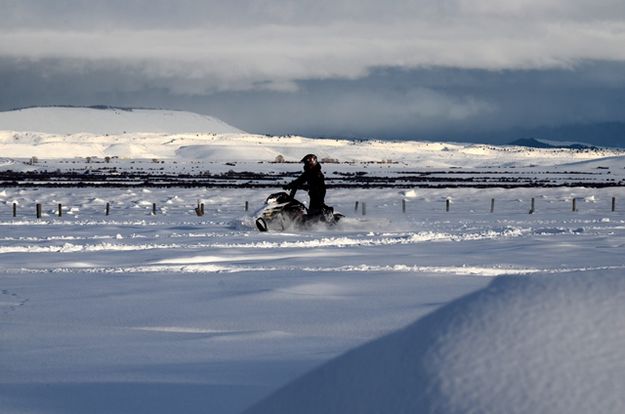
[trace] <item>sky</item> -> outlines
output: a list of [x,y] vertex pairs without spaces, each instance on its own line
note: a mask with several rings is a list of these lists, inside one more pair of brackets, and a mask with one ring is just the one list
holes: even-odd
[[111,0],[107,1],[63,0],[0,0],[3,22],[0,32],[0,110],[39,105],[114,105],[188,110],[216,116],[242,129],[257,133],[368,138],[404,138],[496,142],[539,135],[564,139],[562,135],[591,142],[625,146],[625,3],[621,0],[489,0],[391,1],[317,0],[313,1],[255,0],[210,1],[188,0]]

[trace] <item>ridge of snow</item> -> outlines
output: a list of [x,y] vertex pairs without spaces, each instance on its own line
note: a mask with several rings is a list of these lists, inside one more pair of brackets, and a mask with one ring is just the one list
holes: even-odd
[[448,414],[472,412],[497,413],[586,413],[590,412],[619,413],[625,411],[625,395],[620,392],[625,386],[625,280],[621,270],[550,276],[509,276],[497,278],[486,288],[456,300],[403,329],[350,351],[295,380],[247,411],[246,414],[327,413],[362,413],[439,412]]

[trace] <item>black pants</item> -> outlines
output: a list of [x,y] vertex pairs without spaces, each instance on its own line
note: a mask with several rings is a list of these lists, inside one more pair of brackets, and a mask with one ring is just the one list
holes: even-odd
[[321,199],[311,198],[309,203],[308,212],[308,216],[315,216],[323,214],[324,208],[326,207],[323,199]]

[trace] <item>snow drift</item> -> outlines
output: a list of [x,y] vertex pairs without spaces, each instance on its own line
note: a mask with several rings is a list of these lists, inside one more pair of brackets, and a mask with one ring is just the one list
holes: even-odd
[[507,276],[496,279],[485,289],[457,300],[427,316],[408,327],[351,351],[293,382],[250,409],[245,414],[273,413],[467,413],[622,413],[625,409],[625,280],[622,273],[586,273],[555,276],[517,277]]

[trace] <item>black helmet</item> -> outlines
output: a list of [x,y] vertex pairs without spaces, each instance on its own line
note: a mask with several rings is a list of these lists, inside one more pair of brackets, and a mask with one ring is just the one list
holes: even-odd
[[305,164],[304,168],[310,169],[316,166],[317,164],[317,156],[314,154],[308,154],[302,158],[301,162]]

